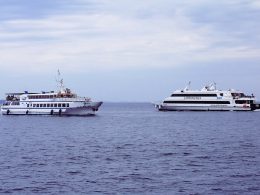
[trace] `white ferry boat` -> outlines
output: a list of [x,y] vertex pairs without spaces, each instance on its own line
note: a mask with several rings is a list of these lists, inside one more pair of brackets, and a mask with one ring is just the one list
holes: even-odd
[[102,102],[94,102],[89,98],[76,96],[78,94],[72,93],[70,89],[64,87],[63,83],[63,79],[60,79],[60,74],[57,80],[59,87],[58,92],[50,91],[51,92],[34,93],[30,93],[26,92],[22,93],[6,93],[6,99],[5,103],[1,107],[1,111],[3,115],[57,115],[62,116],[60,115],[71,116],[81,116],[94,115],[96,111],[98,111],[99,107],[101,106]]
[[256,104],[256,100],[253,94],[250,96],[245,95],[243,92],[231,89],[223,91],[216,89],[216,84],[214,83],[210,85],[205,86],[200,90],[190,90],[190,83],[185,89],[181,90],[177,90],[172,93],[170,97],[168,97],[161,103],[154,105],[160,111],[250,111],[260,109],[258,104]]

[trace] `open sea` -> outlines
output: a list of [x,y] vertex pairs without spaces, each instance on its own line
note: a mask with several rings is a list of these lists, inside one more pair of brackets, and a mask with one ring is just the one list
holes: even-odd
[[0,116],[0,194],[141,194],[260,194],[260,112],[157,112],[150,103],[104,103],[95,117],[21,116]]

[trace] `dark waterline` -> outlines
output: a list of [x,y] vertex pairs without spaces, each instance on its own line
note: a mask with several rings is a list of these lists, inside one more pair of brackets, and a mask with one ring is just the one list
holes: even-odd
[[80,117],[0,116],[0,193],[21,194],[139,194],[260,194],[260,112],[157,112],[151,104],[125,103],[105,103],[95,117]]

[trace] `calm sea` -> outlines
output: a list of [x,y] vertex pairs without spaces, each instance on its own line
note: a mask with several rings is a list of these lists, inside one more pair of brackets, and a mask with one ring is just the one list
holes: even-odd
[[151,104],[141,103],[105,103],[95,117],[5,116],[0,116],[0,193],[21,194],[169,194],[260,194],[260,112],[157,112]]

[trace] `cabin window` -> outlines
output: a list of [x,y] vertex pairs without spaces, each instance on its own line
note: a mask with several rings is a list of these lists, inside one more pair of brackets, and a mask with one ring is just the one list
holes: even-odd
[[58,107],[61,107],[61,104],[58,104]]
[[50,107],[53,107],[53,104],[50,104]]
[[217,94],[172,94],[171,97],[217,97]]
[[57,107],[57,104],[54,104],[54,107]]
[[40,104],[40,108],[41,107],[44,105]]
[[220,96],[223,96],[223,93],[220,93]]
[[39,107],[39,104],[37,104],[37,107]]
[[253,100],[236,100],[235,103],[238,104],[252,104],[253,102]]
[[69,103],[67,103],[67,107],[69,107]]
[[20,103],[18,102],[13,102],[12,105],[20,105]]
[[29,104],[27,104],[27,107],[29,107]]
[[47,107],[50,107],[50,104],[47,104]]
[[46,107],[46,104],[43,104],[43,107]]
[[63,102],[62,107],[66,107],[66,104],[64,103]]
[[230,102],[228,101],[165,101],[162,103],[168,103],[183,104],[230,104]]

